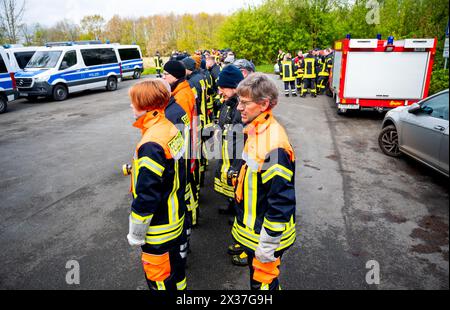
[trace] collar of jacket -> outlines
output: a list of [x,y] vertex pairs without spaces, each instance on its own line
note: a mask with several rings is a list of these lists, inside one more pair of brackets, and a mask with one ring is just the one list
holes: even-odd
[[149,111],[144,115],[139,118],[133,125],[135,127],[139,129],[141,129],[142,134],[143,134],[150,128],[158,122],[164,115],[164,111],[156,109],[156,110]]
[[257,135],[261,134],[267,130],[270,124],[272,119],[273,119],[272,111],[271,109],[267,111],[262,113],[249,124],[244,128],[244,134],[251,136]]
[[231,107],[237,106],[238,98],[237,100],[238,96],[236,95],[234,95],[234,96],[230,98],[226,101],[225,100],[225,104]]
[[182,78],[184,79],[178,81],[176,85],[174,90],[172,92],[171,96],[176,96],[177,94],[178,93],[185,88],[190,88],[189,84],[185,78]]

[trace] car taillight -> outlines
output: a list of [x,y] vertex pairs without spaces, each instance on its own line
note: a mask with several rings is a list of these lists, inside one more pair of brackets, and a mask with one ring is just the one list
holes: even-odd
[[16,82],[15,75],[14,73],[10,73],[10,75],[12,82],[13,89],[16,90],[17,87]]

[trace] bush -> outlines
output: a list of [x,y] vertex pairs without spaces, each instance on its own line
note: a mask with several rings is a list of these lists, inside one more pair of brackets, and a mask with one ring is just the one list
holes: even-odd
[[429,92],[429,96],[449,88],[449,69],[442,69],[438,70],[434,70],[431,77],[430,87]]

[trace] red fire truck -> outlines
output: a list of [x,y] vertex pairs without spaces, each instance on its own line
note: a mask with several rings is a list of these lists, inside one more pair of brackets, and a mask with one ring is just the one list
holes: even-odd
[[428,93],[434,58],[436,51],[437,39],[408,39],[396,41],[390,36],[388,40],[374,39],[351,39],[348,35],[347,38],[335,42],[335,51],[334,64],[330,80],[330,89],[336,102],[338,114],[344,114],[349,110],[374,109],[380,112],[400,106],[414,103],[428,96]]

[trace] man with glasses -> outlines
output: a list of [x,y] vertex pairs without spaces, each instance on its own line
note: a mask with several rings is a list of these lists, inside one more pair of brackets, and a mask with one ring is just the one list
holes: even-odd
[[285,130],[277,121],[271,112],[278,102],[278,90],[275,84],[265,75],[261,73],[256,73],[251,75],[239,84],[237,91],[239,97],[237,109],[240,113],[244,126],[245,144],[243,154],[243,164],[238,175],[236,190],[237,214],[232,230],[233,237],[245,250],[248,256],[251,290],[276,290],[280,289],[278,277],[282,254],[294,243],[296,238],[295,223],[296,216],[295,179],[295,155]]

